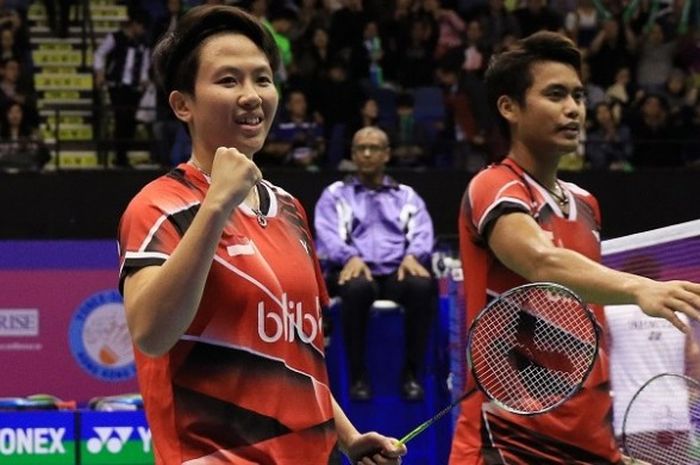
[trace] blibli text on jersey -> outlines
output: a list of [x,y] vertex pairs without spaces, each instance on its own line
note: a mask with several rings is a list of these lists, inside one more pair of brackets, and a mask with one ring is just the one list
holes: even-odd
[[288,299],[286,292],[282,297],[281,305],[274,309],[266,308],[265,302],[259,302],[257,306],[258,320],[258,334],[262,341],[272,343],[282,340],[292,342],[298,337],[302,342],[309,343],[315,340],[321,328],[321,318],[320,303],[317,296],[316,301],[316,307],[315,312],[304,311],[302,302],[297,302]]

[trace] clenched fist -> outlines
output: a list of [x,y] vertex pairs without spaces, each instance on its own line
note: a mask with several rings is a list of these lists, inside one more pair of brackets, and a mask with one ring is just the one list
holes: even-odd
[[235,148],[219,147],[216,151],[213,159],[211,173],[211,186],[206,199],[215,203],[229,212],[245,200],[251,189],[262,177],[262,173],[252,160]]

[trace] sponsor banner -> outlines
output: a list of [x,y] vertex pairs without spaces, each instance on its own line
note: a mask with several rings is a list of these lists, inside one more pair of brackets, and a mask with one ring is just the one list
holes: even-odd
[[142,410],[132,412],[83,412],[80,421],[80,449],[81,465],[152,465],[154,461],[152,450],[151,433]]
[[0,337],[25,336],[30,337],[39,335],[39,326],[38,309],[0,309]]
[[84,300],[72,316],[69,327],[69,345],[74,359],[87,374],[95,378],[105,381],[122,381],[129,380],[135,377],[135,365],[132,345],[126,322],[122,298],[116,290],[104,290],[93,294]]
[[126,324],[121,297],[117,291],[118,271],[116,247],[114,241],[0,241],[0,365],[4,367],[3,375],[0,379],[0,397],[23,397],[39,393],[47,393],[65,400],[85,402],[94,397],[124,394],[138,391],[135,374],[133,351]]
[[75,412],[0,412],[0,462],[4,465],[75,465],[76,459]]

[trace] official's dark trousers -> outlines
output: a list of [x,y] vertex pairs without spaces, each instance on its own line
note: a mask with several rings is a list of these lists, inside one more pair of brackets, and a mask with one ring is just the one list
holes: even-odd
[[[353,381],[364,375],[366,370],[366,336],[370,310],[373,302],[378,299],[387,299],[395,301],[403,307],[405,322],[406,358],[404,368],[410,370],[416,375],[421,370],[432,320],[435,312],[435,281],[431,278],[407,276],[400,282],[395,273],[387,276],[374,276],[372,281],[368,280],[362,275],[336,287],[342,300],[342,324],[351,377]],[[330,277],[337,284],[337,275]]]

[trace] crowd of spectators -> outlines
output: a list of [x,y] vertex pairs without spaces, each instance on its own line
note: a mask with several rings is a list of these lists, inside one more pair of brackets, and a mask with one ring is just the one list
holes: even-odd
[[502,156],[505,145],[485,96],[482,78],[492,55],[510,47],[517,39],[542,29],[560,31],[574,40],[585,53],[584,81],[587,92],[588,124],[579,151],[564,158],[565,169],[632,169],[636,167],[675,167],[699,165],[700,103],[700,4],[690,1],[556,0],[462,0],[300,0],[296,1],[240,0],[232,3],[245,7],[264,20],[273,32],[282,52],[283,66],[277,77],[284,101],[268,144],[256,158],[261,165],[292,165],[307,169],[336,168],[352,170],[349,136],[363,126],[378,125],[389,134],[394,155],[390,165],[404,167],[443,167],[473,171]]
[[0,0],[0,168],[19,170],[39,170],[49,160],[49,154],[41,139],[38,129],[39,119],[37,108],[37,95],[34,89],[33,76],[33,67],[29,50],[29,35],[26,18],[26,11],[21,8],[21,4],[16,5]]
[[[394,154],[389,166],[416,168],[432,167],[461,169],[473,172],[503,155],[505,145],[485,95],[483,75],[493,54],[509,48],[517,39],[541,29],[560,31],[574,40],[585,53],[583,80],[587,93],[588,122],[579,150],[564,158],[562,168],[628,170],[640,167],[700,166],[700,2],[691,0],[211,0],[208,3],[229,3],[243,7],[264,20],[278,42],[283,62],[276,77],[282,103],[268,143],[255,159],[262,166],[295,166],[301,169],[354,169],[350,154],[350,136],[361,127],[377,125],[388,133]],[[20,105],[32,138],[38,138],[38,117],[26,17],[27,2],[0,1],[0,116],[6,119],[6,112],[16,103]],[[168,109],[166,96],[158,95],[150,118],[129,117],[126,125],[115,124],[115,140],[134,135],[133,124],[143,124],[154,143],[149,147],[154,162],[168,167],[188,157],[187,135]],[[184,10],[202,2],[195,0],[126,1],[131,17],[141,18],[146,30],[138,39],[145,50],[150,51],[160,36],[173,28]],[[129,99],[122,98],[114,108],[117,119],[125,121],[124,111],[116,111],[127,99],[135,113],[136,97],[150,87],[140,80]],[[64,37],[68,30],[53,20],[55,35]],[[104,82],[104,70],[96,70],[96,85]],[[128,165],[120,144],[118,165]],[[104,65],[107,56],[95,61]]]

